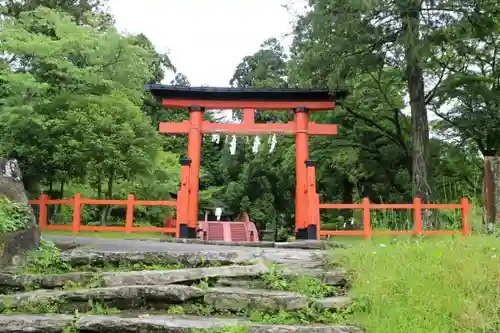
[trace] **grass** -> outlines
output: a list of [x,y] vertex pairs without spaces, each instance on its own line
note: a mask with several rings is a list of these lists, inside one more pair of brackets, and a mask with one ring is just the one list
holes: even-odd
[[122,232],[111,232],[89,231],[84,231],[74,234],[70,231],[49,230],[51,231],[43,231],[43,235],[73,236],[78,237],[104,238],[111,239],[151,239],[155,240],[164,239],[171,236],[160,233],[134,232],[129,234]]
[[[373,333],[407,332],[416,333],[476,333],[489,333],[498,332],[500,325],[500,266],[498,261],[500,256],[500,239],[492,236],[474,236],[465,238],[459,237],[432,238],[384,241],[380,239],[373,241],[358,242],[357,246],[342,250],[342,265],[350,272],[353,285],[350,293],[356,300],[349,319]],[[338,259],[338,249],[336,255]]]

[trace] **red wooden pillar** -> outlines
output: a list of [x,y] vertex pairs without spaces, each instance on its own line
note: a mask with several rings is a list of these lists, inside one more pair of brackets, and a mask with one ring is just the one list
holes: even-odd
[[308,219],[308,202],[306,193],[307,185],[307,169],[305,161],[309,159],[308,136],[308,130],[309,118],[308,109],[304,107],[295,109],[295,132],[296,140],[295,144],[296,160],[296,194],[295,217],[295,231],[297,239],[308,239],[307,233]]
[[319,208],[318,203],[318,196],[316,188],[316,181],[315,162],[311,160],[306,160],[305,162],[307,173],[307,188],[306,193],[308,205],[308,224],[306,227],[307,235],[307,239],[312,240],[319,240],[320,232]]
[[191,161],[189,181],[189,210],[187,222],[187,226],[180,229],[180,238],[196,238],[196,231],[198,224],[198,211],[199,189],[199,178],[201,158],[202,132],[202,125],[204,108],[200,106],[192,106],[188,108],[190,113],[188,140],[188,156]]
[[188,224],[189,218],[189,202],[190,170],[191,160],[188,158],[183,158],[180,160],[181,168],[181,180],[180,189],[178,193],[177,200],[177,209],[176,232],[176,238],[187,238],[189,228]]

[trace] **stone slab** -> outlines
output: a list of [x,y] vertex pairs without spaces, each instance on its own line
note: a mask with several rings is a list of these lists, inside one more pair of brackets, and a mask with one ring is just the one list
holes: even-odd
[[[250,241],[242,242],[230,242],[214,240],[188,239],[168,238],[160,239],[160,242],[187,244],[204,244],[208,245],[231,246],[259,247],[262,248],[278,248],[301,249],[319,249],[323,250],[326,249],[341,248],[345,247],[342,243],[320,240],[305,240],[289,242],[276,242],[270,241],[248,242]],[[148,239],[140,239],[145,241]]]
[[344,296],[333,296],[335,297],[330,297],[318,300],[314,303],[314,306],[318,309],[328,309],[332,310],[339,311],[346,308],[351,304],[352,304],[352,300],[350,297]]
[[64,328],[70,326],[73,322],[77,332],[93,333],[136,332],[142,332],[183,333],[188,333],[193,329],[216,329],[231,326],[245,325],[250,333],[363,333],[362,329],[350,326],[308,325],[276,325],[246,324],[247,320],[243,318],[223,318],[187,316],[152,316],[146,315],[135,317],[105,316],[85,315],[77,318],[67,315],[0,315],[0,333],[19,333],[23,332],[38,333],[63,333]]
[[116,316],[84,316],[77,320],[75,325],[78,330],[90,333],[123,332],[146,332],[150,331],[154,332],[171,333],[187,333],[194,329],[211,329],[222,328],[226,326],[234,326],[240,324],[244,324],[246,320],[231,318],[215,318],[188,316],[144,316],[136,318],[127,318]]
[[[126,262],[130,263],[159,264],[167,265],[180,264],[192,267],[214,264],[220,265],[245,265],[253,263],[259,263],[272,264],[282,266],[313,269],[316,268],[324,268],[327,262],[327,258],[328,252],[321,250],[299,250],[268,248],[240,248],[222,247],[218,250],[209,250],[199,246],[192,248],[186,248],[178,251],[158,252],[126,251],[117,251],[79,250],[68,251],[61,254],[62,261],[73,266],[90,265],[118,264]],[[169,244],[172,245],[182,245],[180,244]]]
[[254,277],[268,272],[269,268],[261,263],[256,265],[240,266],[234,266],[211,267],[173,270],[145,271],[115,272],[106,273],[102,274],[102,278],[106,286],[135,285],[163,285],[184,282],[197,281],[205,278],[224,277]]
[[179,285],[168,285],[164,286],[126,286],[110,287],[87,289],[61,290],[41,290],[19,293],[11,295],[0,295],[0,306],[4,307],[19,308],[38,303],[54,303],[58,304],[67,303],[86,303],[90,300],[97,300],[112,304],[118,308],[122,308],[143,306],[145,302],[153,302],[168,304],[177,304],[185,302],[191,299],[199,298],[203,296],[203,290],[195,287]]
[[236,311],[252,309],[273,311],[280,310],[295,310],[307,308],[309,302],[306,296],[291,292],[273,291],[261,289],[248,289],[232,287],[219,287],[217,288],[211,288],[205,291],[204,299],[204,303],[213,307],[218,310],[223,310]]
[[130,285],[162,285],[195,281],[206,278],[221,277],[225,278],[246,277],[254,277],[268,272],[269,268],[266,265],[260,264],[246,266],[238,265],[215,267],[192,268],[173,270],[151,270],[97,273],[89,272],[75,272],[51,275],[17,275],[6,273],[0,273],[0,286],[14,287],[19,288],[35,286],[44,289],[51,289],[63,287],[70,282],[81,285],[89,282],[93,279],[98,278],[106,287]]

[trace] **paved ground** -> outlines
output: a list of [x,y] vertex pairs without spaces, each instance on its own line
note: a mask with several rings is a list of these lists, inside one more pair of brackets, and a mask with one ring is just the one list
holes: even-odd
[[260,248],[256,247],[234,246],[199,244],[190,244],[163,242],[155,240],[116,239],[109,239],[99,238],[47,235],[42,238],[56,242],[72,242],[84,246],[88,246],[96,250],[103,251],[132,251],[155,252],[186,251],[216,251],[225,252],[240,251],[259,252],[264,250],[267,252],[311,252],[311,250],[301,249]]
[[323,268],[325,264],[325,258],[328,252],[324,250],[318,250],[275,248],[268,248],[236,246],[198,244],[174,243],[153,240],[109,239],[67,236],[44,235],[44,239],[50,240],[55,242],[74,243],[96,251],[109,252],[143,252],[170,253],[174,255],[196,258],[201,256],[211,260],[217,261],[246,262],[257,260],[262,260],[292,269],[299,270],[305,268]]

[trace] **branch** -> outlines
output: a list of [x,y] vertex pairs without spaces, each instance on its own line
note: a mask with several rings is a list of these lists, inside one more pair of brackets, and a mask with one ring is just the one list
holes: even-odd
[[396,127],[396,133],[395,135],[399,143],[398,145],[403,149],[405,154],[409,156],[409,151],[407,146],[402,135],[402,129],[399,120],[400,110],[393,105],[388,96],[386,90],[382,88],[381,82],[381,78],[380,78],[382,70],[380,70],[378,74],[379,76],[377,80],[372,73],[368,72],[369,75],[376,84],[378,88],[381,93],[383,98],[391,109],[394,111],[394,116],[391,120],[389,117],[386,118],[390,119]]
[[393,142],[397,145],[403,148],[403,147],[399,141],[399,140],[395,138],[396,136],[395,134],[388,131],[371,119],[368,118],[354,111],[350,108],[344,105],[344,109],[353,116],[363,121],[378,130],[378,132],[388,139]]
[[447,117],[443,114],[435,110],[433,112],[440,118],[454,127],[459,131],[461,132],[476,142],[477,145],[481,152],[487,151],[483,143],[478,139],[476,135],[475,135],[468,129],[461,126]]
[[426,94],[425,99],[425,103],[426,105],[430,103],[433,98],[434,98],[439,87],[441,85],[444,78],[444,75],[446,71],[451,60],[451,57],[448,57],[447,61],[444,63],[438,62],[442,65],[442,69],[437,82],[433,89],[432,89]]

